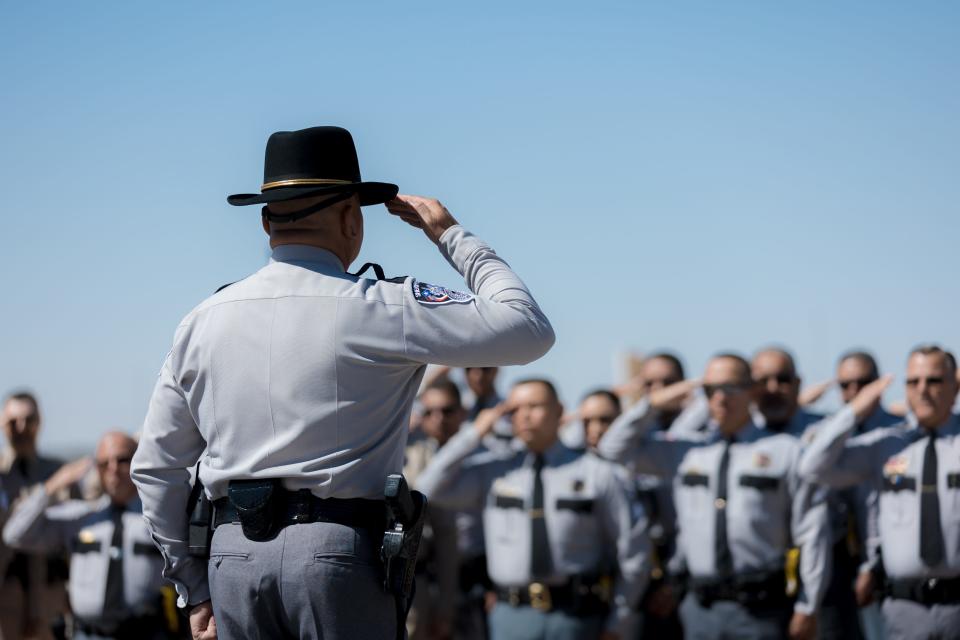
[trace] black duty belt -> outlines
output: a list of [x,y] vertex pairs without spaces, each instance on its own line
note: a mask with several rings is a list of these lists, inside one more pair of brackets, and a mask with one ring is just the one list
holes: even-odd
[[921,580],[901,580],[891,579],[888,584],[887,593],[893,598],[910,600],[926,606],[930,606],[938,604],[960,604],[960,576],[951,578],[933,578]]
[[[373,529],[378,533],[382,532],[386,523],[386,507],[384,501],[361,499],[318,498],[307,489],[296,491],[282,490],[270,500],[279,500],[281,504],[275,505],[281,526],[296,524],[320,522],[330,522],[352,527]],[[213,523],[215,527],[225,524],[240,522],[239,514],[229,498],[221,498],[213,502],[214,510]]]
[[716,601],[734,601],[748,607],[758,607],[771,608],[789,606],[790,600],[786,593],[786,583],[784,571],[742,574],[726,579],[705,579],[691,578],[690,588],[702,606],[709,607]]
[[566,584],[558,586],[549,586],[538,582],[532,583],[524,587],[496,587],[498,599],[513,606],[528,606],[544,612],[559,610],[581,617],[603,615],[609,610],[609,604],[612,598],[612,581],[607,577],[597,578],[573,577]]
[[75,617],[74,621],[75,631],[81,631],[88,635],[100,636],[125,640],[133,640],[142,638],[163,628],[163,622],[159,615],[153,614],[148,614],[128,618],[115,622],[88,622]]

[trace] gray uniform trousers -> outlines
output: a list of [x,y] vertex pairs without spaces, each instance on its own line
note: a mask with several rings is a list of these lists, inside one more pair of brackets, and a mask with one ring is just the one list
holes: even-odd
[[520,606],[514,607],[499,601],[489,615],[491,640],[587,640],[598,638],[604,629],[605,616],[578,617],[560,610],[543,612],[528,606]]
[[885,620],[888,640],[960,640],[960,605],[934,605],[929,608],[913,601],[901,599],[887,598],[882,605],[882,610]]
[[362,638],[393,639],[397,630],[394,598],[383,590],[382,566],[378,557],[380,541],[372,531],[331,523],[318,522],[286,526],[272,541],[254,542],[246,539],[239,524],[222,525],[214,532],[209,563],[209,583],[219,640],[264,639],[356,640]]
[[781,640],[787,637],[787,629],[792,611],[789,607],[775,608],[759,613],[733,601],[716,601],[709,607],[703,607],[692,593],[688,593],[680,607],[680,612],[686,640]]

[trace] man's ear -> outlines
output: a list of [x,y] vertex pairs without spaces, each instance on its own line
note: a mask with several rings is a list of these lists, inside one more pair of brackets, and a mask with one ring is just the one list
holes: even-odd
[[270,234],[270,224],[269,220],[265,217],[262,216],[261,219],[264,232],[269,236]]
[[341,231],[344,236],[352,239],[358,237],[362,232],[362,214],[359,206],[353,206],[352,202],[348,201],[348,204],[342,208],[339,214]]

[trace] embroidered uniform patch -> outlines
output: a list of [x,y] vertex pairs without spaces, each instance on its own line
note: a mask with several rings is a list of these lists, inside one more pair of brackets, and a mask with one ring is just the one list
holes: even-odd
[[412,283],[412,290],[415,299],[421,303],[428,304],[468,303],[475,297],[471,294],[455,291],[436,285],[419,282],[413,278]]

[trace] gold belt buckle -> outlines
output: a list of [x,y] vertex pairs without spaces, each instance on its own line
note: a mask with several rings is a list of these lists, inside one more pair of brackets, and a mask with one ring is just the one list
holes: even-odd
[[549,612],[552,608],[552,603],[548,586],[538,582],[529,585],[528,590],[531,607],[542,612]]

